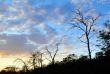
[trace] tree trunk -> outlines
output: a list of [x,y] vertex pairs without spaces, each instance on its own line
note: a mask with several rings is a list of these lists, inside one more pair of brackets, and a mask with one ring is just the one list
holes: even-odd
[[92,60],[91,54],[90,43],[89,38],[87,32],[86,34],[87,42],[87,46],[89,55],[89,59]]

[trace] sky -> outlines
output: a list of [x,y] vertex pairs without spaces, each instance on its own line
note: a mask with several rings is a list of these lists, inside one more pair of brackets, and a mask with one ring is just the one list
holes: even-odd
[[[46,46],[50,47],[48,48],[53,50],[50,51],[54,51],[56,43],[60,43],[59,49],[60,49],[58,56],[61,56],[57,58],[59,58],[65,55],[72,53],[74,53],[78,55],[85,54],[87,54],[87,50],[83,50],[80,48],[85,48],[85,46],[76,38],[82,34],[78,32],[80,31],[74,31],[70,29],[70,21],[72,18],[73,14],[73,10],[76,8],[80,8],[83,10],[89,9],[89,11],[93,14],[95,14],[108,15],[103,17],[103,21],[101,18],[98,24],[98,26],[102,24],[107,18],[110,13],[110,0],[0,0],[0,67],[2,70],[5,66],[12,65],[15,58],[23,58],[25,59],[29,57],[25,57],[34,51],[39,50],[39,51],[43,51],[44,47]],[[88,12],[84,12],[85,14]]]

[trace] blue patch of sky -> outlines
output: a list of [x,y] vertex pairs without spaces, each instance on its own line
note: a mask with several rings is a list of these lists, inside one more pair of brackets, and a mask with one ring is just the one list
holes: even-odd
[[94,4],[95,9],[96,7],[97,12],[104,14],[110,11],[110,3],[109,2],[104,4],[103,3],[99,3],[95,1],[93,2]]
[[[68,14],[69,15],[71,15],[71,13],[74,7],[73,6],[69,1],[70,0],[44,0],[46,1],[42,0],[29,0],[29,4],[31,4],[33,6],[38,7],[42,6],[46,6],[47,10],[49,7],[49,10],[48,11],[51,12],[50,9],[53,8],[55,6],[56,7],[60,7],[63,9],[60,11],[64,11],[61,13],[66,13],[62,15],[66,16],[66,18],[69,18]],[[73,34],[74,36],[73,37],[77,35],[75,34],[80,35],[81,33],[81,32],[76,30],[72,31],[74,30],[65,30],[63,25],[62,27],[62,24],[58,25],[58,24],[51,23],[47,21],[46,22],[48,25],[50,27],[58,33],[64,32],[65,34],[69,36],[69,35]],[[97,11],[97,12],[105,14],[106,13],[110,11],[110,4],[100,4],[96,2],[94,2],[94,6]],[[22,32],[19,32],[15,31],[15,32],[14,32],[7,31],[3,33],[12,34],[19,34],[17,35],[22,34],[27,34]],[[46,31],[42,29],[37,26],[34,28],[38,29],[35,31],[40,30],[38,31],[44,34],[46,34]],[[80,47],[78,51],[77,48],[75,52],[79,54],[82,53],[84,54],[85,52]],[[107,17],[104,17],[102,22],[101,20],[97,23],[101,23],[99,24],[103,23],[103,21],[107,19]],[[12,0],[6,0],[8,1],[5,3],[10,4],[12,3]],[[77,44],[78,47],[80,45],[76,43],[75,43],[73,44]],[[43,19],[39,17],[37,17],[40,19]],[[0,0],[1,3],[3,0]],[[50,15],[49,13],[48,15]],[[56,17],[55,15],[54,17]]]
[[110,16],[110,15],[107,14],[110,13],[110,2],[106,3],[101,3],[97,1],[94,0],[93,3],[93,5],[97,12],[101,15],[98,21],[97,20],[97,25],[102,25],[105,21],[109,19],[109,20],[110,20],[109,18]]
[[0,0],[0,5],[1,3],[11,5],[13,1],[14,0]]
[[29,3],[32,5],[36,6],[40,6],[44,5],[42,6],[55,5],[64,5],[70,2],[68,1],[70,0],[33,0],[35,1],[29,0]]
[[13,1],[14,0],[5,0],[7,4],[12,5]]
[[60,23],[60,25],[49,22],[48,21],[48,26],[52,28],[58,33],[59,33],[64,30],[62,25]]
[[45,30],[45,29],[42,28],[36,25],[35,27],[34,25],[34,29],[35,29],[44,35],[46,35],[47,34]]

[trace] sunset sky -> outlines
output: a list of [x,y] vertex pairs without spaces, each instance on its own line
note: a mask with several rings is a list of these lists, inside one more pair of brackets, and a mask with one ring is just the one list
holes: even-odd
[[[58,58],[71,53],[74,53],[78,55],[84,54],[88,55],[87,50],[82,50],[86,47],[76,38],[82,34],[78,32],[80,31],[75,31],[70,29],[70,21],[72,18],[73,13],[72,11],[76,8],[78,7],[83,9],[88,8],[92,9],[89,11],[93,13],[91,14],[110,14],[110,0],[0,0],[0,69],[2,69],[6,66],[11,65],[13,65],[13,61],[17,58],[22,58],[26,59],[32,52],[36,50],[43,51],[44,47],[47,46],[51,49],[55,49],[56,48],[55,44],[59,42],[61,43],[59,47],[60,50],[58,54],[59,57],[56,58]],[[100,25],[101,25],[105,19],[106,21],[107,17],[103,17],[103,21],[100,21],[101,22],[97,24]],[[96,27],[97,29],[100,27]],[[93,48],[95,49],[94,45]]]

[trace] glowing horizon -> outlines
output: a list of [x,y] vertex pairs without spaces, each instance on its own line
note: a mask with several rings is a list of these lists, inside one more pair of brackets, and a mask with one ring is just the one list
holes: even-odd
[[[60,48],[60,50],[57,55],[58,55],[56,59],[61,61],[63,57],[67,56],[66,55],[74,53],[79,56],[80,55],[88,55],[88,54],[87,50],[83,50],[81,49],[86,49],[85,45],[79,42],[78,38],[82,33],[79,31],[74,31],[70,29],[70,20],[71,20],[73,16],[73,12],[72,11],[76,8],[80,8],[83,10],[84,8],[85,12],[84,11],[85,15],[91,15],[95,16],[98,14],[110,14],[110,1],[108,0],[63,0],[18,0],[0,0],[0,70],[6,67],[7,66],[13,65],[13,61],[17,58],[28,60],[29,57],[32,52],[37,50],[42,52],[45,53],[45,47],[48,46],[50,50],[54,52],[54,51],[56,48],[56,43],[60,43],[59,50]],[[101,19],[97,22],[99,27],[95,26],[95,30],[102,29],[102,26],[100,26],[109,16],[105,16],[107,17],[101,17],[104,19]],[[99,49],[94,46],[91,47],[94,49]],[[95,38],[90,41],[94,42],[92,40],[96,41],[96,38]],[[94,57],[94,55],[96,51],[95,50],[92,54]],[[86,12],[89,8],[90,10],[87,12]]]

